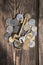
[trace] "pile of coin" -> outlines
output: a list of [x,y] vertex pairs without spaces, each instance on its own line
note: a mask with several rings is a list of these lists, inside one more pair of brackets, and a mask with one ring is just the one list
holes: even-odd
[[[26,14],[25,16],[23,14],[17,14],[16,18],[12,19],[12,18],[8,18],[8,19],[6,19],[6,25],[7,27],[6,27],[6,34],[4,36],[6,41],[7,40],[12,45],[12,43],[15,48],[20,48],[22,46],[23,49],[26,50],[30,47],[31,48],[35,47],[35,37],[37,36],[37,26],[35,24],[36,23],[36,20],[35,19],[31,17],[31,15],[30,14]],[[22,45],[23,45],[23,46]]]
[[[19,42],[20,40],[20,43],[24,42],[23,48],[24,50],[28,50],[29,46],[31,48],[35,47],[35,38],[37,35],[37,26],[35,25],[36,21],[34,18],[30,18],[25,24],[23,28],[23,29],[26,33],[25,34],[24,36],[20,37]],[[28,32],[26,32],[26,31],[27,31]]]
[[[20,29],[21,23],[23,20],[23,14],[17,14],[16,18],[12,19],[14,18],[7,18],[6,21],[6,33],[4,35],[4,39],[10,43],[11,43],[11,44],[15,41],[13,37],[14,37],[16,33],[17,35]],[[13,34],[14,34],[14,35],[13,36]]]

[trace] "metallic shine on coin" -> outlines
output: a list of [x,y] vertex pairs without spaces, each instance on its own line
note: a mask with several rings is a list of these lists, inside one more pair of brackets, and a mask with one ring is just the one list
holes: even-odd
[[19,21],[23,19],[23,14],[18,14],[16,18],[18,19],[16,20],[20,20]]
[[30,19],[28,22],[30,26],[35,26],[35,19]]

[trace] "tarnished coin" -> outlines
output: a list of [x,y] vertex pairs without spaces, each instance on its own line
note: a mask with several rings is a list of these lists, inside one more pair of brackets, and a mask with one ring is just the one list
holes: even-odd
[[6,31],[9,33],[12,33],[13,31],[13,27],[12,26],[8,26]]
[[10,25],[10,20],[11,22],[12,18],[8,18],[7,20],[6,18],[6,24],[7,26]]
[[35,21],[36,23],[35,19],[30,19],[28,22],[29,25],[31,26],[35,26]]
[[35,41],[30,41],[30,43],[28,43],[28,46],[31,48],[35,47]]
[[16,19],[12,19],[10,22],[11,27],[12,26],[16,26],[19,25],[19,21],[15,18]]
[[7,33],[4,34],[4,38],[7,42],[11,34]]
[[23,14],[17,14],[17,18],[16,16],[17,20],[19,20],[19,21],[23,19]]
[[14,42],[14,38],[10,37],[9,38],[9,42],[12,43]]

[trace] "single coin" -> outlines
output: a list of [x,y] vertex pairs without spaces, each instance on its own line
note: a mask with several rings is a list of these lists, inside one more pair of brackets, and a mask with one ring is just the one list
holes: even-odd
[[23,19],[23,14],[17,14],[17,18],[16,16],[17,20],[19,20],[19,21]]
[[14,46],[17,47],[18,47],[17,41],[14,41]]
[[34,31],[30,32],[34,35],[32,36],[37,36],[37,32],[32,32]]
[[8,26],[6,31],[9,33],[12,33],[13,31],[13,27],[12,26]]
[[7,33],[4,34],[4,38],[7,42],[9,38],[9,36],[12,34]]
[[37,32],[37,27],[36,26],[32,26],[32,30],[33,32]]
[[16,18],[14,19],[13,19],[10,21],[11,23],[10,22],[11,26],[16,26],[20,24],[18,20]]
[[30,32],[34,35],[32,36],[37,36],[37,27],[36,26],[32,26],[32,31]]
[[6,20],[6,24],[7,26],[10,25],[10,20],[11,22],[12,18],[7,18]]
[[30,43],[28,43],[28,46],[31,48],[35,47],[35,41],[30,41]]
[[35,19],[30,19],[28,22],[29,25],[31,26],[35,26],[35,21],[36,23]]

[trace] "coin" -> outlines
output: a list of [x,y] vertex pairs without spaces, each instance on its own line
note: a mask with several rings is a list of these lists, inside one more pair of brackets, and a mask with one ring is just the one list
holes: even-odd
[[36,26],[32,26],[32,31],[30,32],[34,35],[32,36],[37,36],[37,27]]
[[34,35],[32,36],[37,36],[37,32],[32,32],[34,31],[30,32]]
[[31,26],[35,26],[35,19],[30,19],[28,22],[29,25]]
[[6,31],[9,33],[12,33],[13,31],[13,27],[12,26],[8,26]]
[[13,26],[13,31],[14,33],[18,33],[19,31],[19,26],[15,26],[14,28]]
[[10,22],[11,27],[12,26],[16,26],[19,25],[19,21],[15,18],[16,19],[12,19]]
[[23,19],[23,14],[17,14],[17,18],[16,16],[17,20],[19,20],[19,21]]
[[4,34],[4,38],[7,42],[9,38],[9,36],[12,34],[7,33]]
[[31,48],[35,47],[35,41],[30,41],[30,43],[28,43],[28,46]]
[[7,26],[10,25],[10,20],[11,22],[12,18],[7,18],[6,20],[6,24]]
[[32,30],[33,32],[37,32],[37,27],[36,26],[32,26]]
[[13,43],[15,47],[18,47],[17,41],[13,41],[15,42]]

